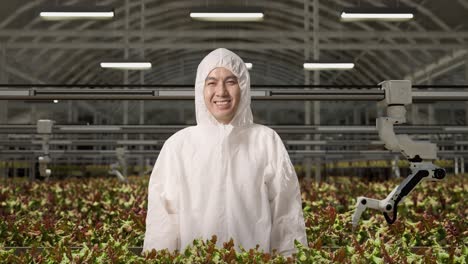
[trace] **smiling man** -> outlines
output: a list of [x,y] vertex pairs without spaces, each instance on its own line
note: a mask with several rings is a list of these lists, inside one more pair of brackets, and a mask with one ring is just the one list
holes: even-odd
[[195,86],[195,101],[197,125],[183,129],[172,136],[166,141],[159,155],[150,178],[144,251],[155,249],[183,250],[192,244],[194,239],[209,239],[216,234],[218,247],[233,238],[237,249],[241,246],[246,249],[255,248],[257,244],[267,253],[275,249],[281,254],[288,256],[295,252],[294,240],[307,244],[298,180],[286,150],[280,138],[274,130],[254,123],[250,106],[250,76],[242,59],[228,49],[216,49],[206,56],[198,67]]
[[240,97],[240,89],[237,78],[231,71],[223,67],[218,67],[211,71],[205,81],[204,94],[205,105],[212,114],[220,123],[227,124],[232,120],[236,112]]

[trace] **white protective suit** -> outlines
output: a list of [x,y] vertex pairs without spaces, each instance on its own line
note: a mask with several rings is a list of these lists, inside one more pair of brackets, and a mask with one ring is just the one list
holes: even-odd
[[[198,67],[195,88],[195,101],[197,125],[183,129],[170,137],[165,143],[156,162],[150,178],[146,230],[143,250],[165,249],[182,251],[197,238],[209,239],[216,234],[218,247],[233,238],[236,248],[240,245],[246,249],[254,248],[257,244],[266,252],[270,252],[274,249],[286,256],[295,252],[294,239],[307,246],[304,220],[302,211],[300,190],[296,173],[281,139],[275,131],[263,125],[254,124],[251,110],[250,81],[249,73],[242,59],[229,50],[220,48],[213,51],[204,58]],[[240,101],[235,115],[230,124],[225,125],[217,121],[208,110],[204,101],[203,91],[206,77],[216,67],[224,67],[237,76],[241,92]]]

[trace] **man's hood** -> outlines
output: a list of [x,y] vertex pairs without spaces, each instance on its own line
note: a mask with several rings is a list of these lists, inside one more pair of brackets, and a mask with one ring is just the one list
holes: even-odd
[[243,61],[238,55],[224,48],[218,48],[207,55],[201,62],[198,67],[197,72],[195,86],[195,104],[197,125],[204,125],[208,124],[215,125],[221,125],[207,109],[204,99],[204,86],[206,78],[212,70],[218,67],[223,67],[229,70],[237,77],[239,86],[241,91],[240,101],[238,106],[237,111],[230,124],[233,126],[241,126],[251,124],[253,123],[253,118],[250,106],[251,101],[250,90],[250,78],[248,70]]

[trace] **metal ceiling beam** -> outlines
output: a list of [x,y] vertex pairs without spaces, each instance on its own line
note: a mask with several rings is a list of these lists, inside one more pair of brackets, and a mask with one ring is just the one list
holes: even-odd
[[[165,9],[165,10],[178,8],[176,9],[178,9],[190,7],[191,3],[174,2],[174,3],[170,2],[169,3],[165,3],[159,6],[158,5],[158,9],[154,8],[150,8],[151,11],[148,12],[149,15],[156,15],[161,13],[161,9]],[[273,4],[273,3],[269,6],[273,5],[274,9],[276,10],[276,9],[280,10],[286,6],[286,4]],[[24,10],[24,12],[29,11],[26,9],[32,9],[36,6],[34,4],[30,4],[28,8],[23,8],[21,12],[16,15],[20,15]],[[300,10],[299,9],[288,6],[292,11],[291,12],[292,14],[296,13],[298,14]],[[14,18],[16,16],[11,16],[10,20]],[[37,18],[35,22],[36,24],[38,19]],[[119,7],[117,9],[120,11]],[[154,10],[155,12],[150,12]]]
[[[301,62],[304,60],[303,55],[288,51],[281,52],[276,52],[273,54],[267,50],[263,51],[250,51],[240,50],[238,54],[246,61],[253,62],[255,66],[253,70],[258,77],[259,74],[275,76],[279,81],[274,83],[297,83],[302,82],[303,74],[303,70]],[[194,73],[203,56],[200,52],[188,50],[169,50],[165,51],[154,51],[145,53],[148,58],[165,58],[161,60],[154,59],[159,63],[155,63],[153,68],[145,74],[148,77],[149,83],[154,83],[175,82],[172,80],[181,78],[180,69],[183,65],[185,73]],[[270,60],[281,62],[280,64],[268,64],[267,58]],[[183,63],[179,62],[182,57]],[[90,66],[85,66],[85,68],[90,68]],[[187,74],[181,76],[186,77]],[[84,64],[89,65],[89,63]]]
[[[2,66],[4,66],[6,71],[9,73],[21,78],[32,83],[44,84],[45,82],[36,78],[31,76],[32,75],[23,72],[13,67],[8,64],[6,64]],[[85,101],[78,101],[78,105],[89,111],[93,112],[97,109],[92,105]],[[101,114],[104,116],[109,117],[109,115],[107,114]]]
[[[171,2],[167,2],[149,9],[150,11],[145,12],[145,15],[149,17],[148,21],[152,21],[159,27],[172,28],[186,22],[188,17],[188,10],[192,7],[200,5],[194,2],[183,2],[173,1]],[[268,3],[268,6],[273,9],[284,10],[289,10],[294,11],[291,5],[280,3]],[[71,21],[59,21],[50,27],[49,29],[57,29],[69,25]],[[78,28],[79,31],[100,22],[95,21],[88,21],[81,24]],[[111,22],[113,28],[124,28],[124,20],[120,19],[121,20],[115,20]],[[129,18],[131,24],[138,24],[140,20],[140,14],[132,14]],[[42,22],[38,17],[34,17],[28,24],[26,28],[30,28],[31,25],[35,25]],[[262,23],[263,26],[269,26],[273,28],[278,28],[278,21],[270,21],[267,23]],[[173,11],[169,20],[168,17],[164,17],[171,12],[160,12],[164,9],[178,12],[175,16]],[[124,7],[119,6],[114,9],[118,13],[124,12]],[[40,42],[40,37],[36,37],[30,42]],[[139,3],[135,4],[131,3],[130,7],[137,7]],[[160,41],[158,38],[149,42],[156,41]],[[172,23],[172,26],[168,26],[168,22]],[[294,18],[295,16],[291,14],[290,18]],[[19,53],[25,52],[24,50],[20,50]],[[62,37],[57,37],[62,39]]]
[[[68,89],[13,89],[0,89],[0,99],[7,100],[194,100],[194,90],[168,90],[146,89],[76,89],[72,88]],[[378,101],[384,99],[384,91],[375,89],[371,91],[367,90],[307,90],[309,91],[288,89],[286,90],[275,89],[273,90],[251,90],[252,100],[333,100],[365,100]],[[440,96],[446,96],[447,92],[445,90]],[[458,97],[463,95],[457,93]]]
[[[35,66],[30,65],[26,65],[30,67],[26,68],[18,61],[16,57],[12,57],[9,53],[5,53],[3,69],[1,70],[4,70],[8,73],[20,78],[21,79],[27,82],[43,84],[44,82],[31,75],[31,74],[27,72],[32,70],[31,69]],[[5,50],[3,46],[1,44],[2,51]],[[22,66],[19,69],[18,66]]]
[[33,77],[31,77],[31,74],[26,73],[11,66],[7,64],[6,64],[2,66],[5,68],[3,69],[1,69],[8,73],[20,78],[20,79],[34,83],[35,82],[38,80]]
[[[402,37],[411,40],[418,37],[425,39],[434,37],[438,39],[447,37],[453,39],[460,38],[460,36],[468,35],[468,32],[454,32],[447,28],[447,32],[443,31],[422,32],[418,31],[414,32],[386,31],[321,31],[318,38],[326,38],[328,37],[339,38],[341,42],[345,38],[377,38],[383,36],[386,40],[387,36],[396,37]],[[135,38],[139,38],[142,32],[137,30],[126,35],[124,30],[118,29],[122,27],[118,20],[113,25],[114,30],[109,31],[109,33],[98,30],[87,30],[85,29],[97,22],[84,23],[89,26],[80,25],[80,32],[86,34],[91,33],[90,37],[100,37],[104,35],[111,37],[122,38],[126,36],[131,36]],[[191,30],[175,31],[164,30],[154,32],[143,32],[145,38],[151,38],[153,34],[157,34],[161,33],[167,38],[173,39],[176,38],[187,38],[186,33],[192,38],[203,36],[205,30]],[[247,37],[256,37],[261,36],[262,32],[266,32],[271,35],[277,40],[279,36],[300,35],[297,37],[302,39],[304,32],[292,30],[284,31],[271,31],[253,30],[255,31],[244,30],[234,31],[242,34],[247,34]],[[67,26],[70,22],[61,22],[52,26],[57,30],[49,31],[42,30],[41,33],[50,34],[54,32],[65,33],[61,36],[53,35],[62,39],[66,36],[71,36],[72,32],[68,30],[58,29]],[[163,7],[173,9],[177,7],[179,9],[185,7],[187,3],[181,3],[175,2],[171,3],[163,4]],[[148,22],[155,17],[155,15],[162,13],[153,7],[147,14],[150,16]],[[217,34],[218,32],[209,30],[209,34],[214,37],[222,37],[224,32]],[[303,11],[293,7],[287,10],[292,14]],[[275,4],[271,7],[275,11],[284,5]],[[131,19],[137,21],[140,14],[131,15]],[[323,23],[332,23],[334,20],[325,18]],[[36,32],[32,30],[28,30],[28,36],[32,36]],[[179,23],[183,18],[174,21]],[[226,30],[227,35],[232,33]],[[38,23],[37,19],[32,23]],[[148,40],[153,43],[156,40]],[[152,22],[156,23],[159,21],[155,20]],[[59,51],[53,52],[62,52],[63,48]],[[157,19],[162,19],[160,15]],[[13,33],[6,31],[4,33]],[[158,37],[158,34],[153,36]],[[148,36],[145,34],[151,34]],[[12,36],[15,37],[14,33]]]
[[442,29],[448,31],[451,29],[450,27],[435,14],[430,10],[420,3],[416,3],[415,1],[411,0],[400,0],[408,6],[417,9],[417,10],[420,15],[424,15],[436,25]]
[[[150,60],[153,58],[164,58],[163,61],[155,59],[153,68],[149,71],[144,72],[145,76],[148,77],[149,83],[164,83],[161,76],[166,76],[181,79],[180,68],[184,66],[186,72],[195,71],[202,57],[199,52],[195,52],[190,50],[170,50],[162,52],[157,50],[150,52],[145,52],[146,58]],[[303,61],[302,57],[281,56],[283,54],[272,54],[270,55],[265,52],[256,52],[242,51],[241,55],[245,61],[249,61],[255,64],[254,69],[256,72],[259,68],[259,63],[268,63],[265,58],[273,59],[275,61],[281,61],[282,65],[273,65],[273,69],[275,76],[284,78],[284,82],[291,83],[291,79],[302,76],[302,65],[297,61]],[[62,82],[71,83],[82,82],[84,76],[90,72],[94,72],[96,76],[95,79],[100,78],[102,74],[98,73],[113,74],[108,70],[101,70],[97,64],[99,57],[93,53],[81,54],[79,65],[73,58],[67,63],[63,64],[63,68],[70,69],[79,67],[81,69],[75,72],[70,70],[62,76],[57,76],[57,78],[62,78]],[[292,70],[295,62],[298,70],[293,74],[286,70]],[[117,55],[118,50],[109,56]],[[151,74],[156,76],[152,82]],[[184,64],[180,63],[182,57]],[[105,56],[102,54],[101,59]]]
[[[171,38],[169,39],[177,39],[173,37]],[[136,38],[138,38],[138,35],[136,35]],[[57,51],[60,52],[64,52],[62,51]],[[200,36],[202,36],[201,34]],[[328,22],[327,21],[327,23],[328,23]],[[120,32],[120,31],[119,30],[119,32]],[[197,33],[198,33],[198,32],[197,31]],[[153,41],[154,41],[154,40],[153,39]],[[167,41],[167,40],[166,39],[166,41]]]
[[[26,29],[22,30],[0,29],[0,37],[8,39],[13,37],[17,38],[22,37],[73,37],[82,39],[85,38],[110,38],[113,40],[127,36],[131,38],[140,38],[142,35],[145,39],[150,38],[191,38],[195,39],[204,38],[234,38],[232,39],[252,38],[256,39],[261,38],[271,38],[277,40],[295,38],[302,38],[308,35],[312,38],[312,33],[300,29],[294,30],[240,30],[236,29],[232,30],[215,30],[211,29],[201,30],[152,30],[146,29],[142,32],[138,30],[126,32],[125,30],[65,30],[61,29],[53,30],[43,30],[39,29],[35,30]],[[468,31],[398,31],[394,30],[378,31],[361,31],[357,30],[349,31],[319,31],[317,36],[321,39],[339,38],[341,42],[345,38],[360,39],[373,39],[382,38],[387,39],[400,38],[421,40],[428,39],[447,39],[468,38]]]
[[[22,29],[29,29],[33,28],[38,24],[43,23],[45,22],[37,15],[32,17],[32,19],[28,21],[28,23],[24,25]],[[52,23],[51,25],[46,28],[51,31],[59,29],[62,25],[69,23],[73,23],[73,21],[67,20],[63,21],[54,21],[57,23]],[[74,30],[82,30],[86,28],[96,21],[95,20],[91,20],[89,21],[83,21],[79,25],[75,26]],[[68,0],[68,1],[61,3],[63,5],[76,5],[79,0]],[[42,50],[38,52],[37,51],[37,55],[33,57],[33,60],[38,57],[47,52],[46,50]],[[27,50],[21,50],[15,55],[19,56],[22,56]],[[60,41],[64,39],[61,37],[57,37],[56,41]],[[30,42],[36,42],[39,38],[35,38]],[[39,8],[43,7],[41,6],[38,1],[38,6],[35,8]],[[15,41],[17,39],[12,37],[11,41]],[[32,12],[36,13],[38,11],[34,10]]]
[[[117,58],[114,54],[121,51],[105,52],[104,51],[89,53],[84,53],[78,50],[77,50],[70,55],[70,51],[66,52],[62,51],[59,52],[55,52],[55,54],[60,54],[67,57],[67,63],[63,62],[62,63],[53,60],[44,62],[43,74],[47,75],[50,79],[70,83],[75,83],[78,81],[82,81],[82,76],[84,73],[89,71],[92,66],[94,69],[94,73],[98,76],[101,69],[99,66],[99,62],[97,58],[101,55],[101,60],[112,58]],[[60,63],[61,67],[53,67],[59,63]],[[104,53],[105,54],[110,57],[104,57]],[[67,69],[64,73],[63,69]]]
[[[331,31],[332,35],[339,37],[343,37],[343,33],[346,35],[347,32],[335,32]],[[122,36],[126,36],[125,33],[125,31],[121,30],[114,30],[113,33],[117,33],[116,32]],[[172,39],[174,35],[174,32],[170,31],[165,31],[163,32],[167,35],[170,35]],[[141,32],[136,31],[134,33],[137,38],[141,36]],[[99,30],[95,31],[91,30],[91,31],[86,30],[82,32],[94,32],[94,34],[101,32]],[[373,35],[378,36],[382,36],[380,32],[372,32]],[[171,2],[170,7],[175,7],[175,5],[179,5],[179,3],[176,3],[172,4]],[[277,37],[279,33],[275,32],[270,32],[276,35],[274,36]],[[367,35],[370,32],[360,32]],[[327,33],[328,32],[323,32],[323,35],[326,35]],[[401,34],[402,32],[393,32],[396,33]],[[60,24],[64,25],[67,23],[62,23]],[[196,31],[193,33],[201,33]],[[197,36],[201,36],[203,35],[197,34]],[[352,36],[354,37],[357,35],[355,34]],[[153,14],[155,12],[153,12],[149,14]],[[211,32],[212,34],[217,32]],[[304,33],[300,32],[298,32],[302,34]],[[405,32],[403,33],[407,34],[407,32]],[[184,36],[179,36],[182,37],[186,37]],[[65,30],[61,30],[59,31],[63,31]],[[114,27],[118,27],[118,24],[117,26]],[[387,34],[390,35],[390,34],[391,33]],[[453,33],[455,32],[450,32]],[[111,35],[114,36],[116,35]]]
[[464,0],[458,0],[458,3],[463,6],[467,11],[468,9],[468,1]]
[[[16,88],[14,89],[0,89],[0,100],[105,100],[194,100],[194,90],[183,90],[135,89],[78,89],[74,88],[64,89],[20,89]],[[292,89],[256,89],[251,91],[252,100],[266,100],[321,101],[380,101],[384,99],[384,91],[375,89],[373,90],[362,89],[346,90],[339,89],[335,90],[329,89],[316,90]],[[430,91],[412,91],[413,102],[454,101],[468,101],[468,91],[441,90],[437,91],[432,90]]]
[[[395,23],[378,22],[374,22],[379,25],[392,31],[399,31],[399,27],[398,27],[400,23],[394,24]],[[367,54],[371,54],[372,50],[362,50],[359,55],[355,56],[355,60],[356,64],[359,60],[365,60]],[[403,53],[406,56],[412,60],[415,64],[419,64],[416,56],[406,50],[400,50],[399,52]],[[375,38],[375,42],[381,43],[385,40],[386,36],[382,34],[382,36]],[[420,31],[424,32],[424,28],[419,25],[417,21],[411,21]],[[374,60],[373,64],[381,63],[383,61],[378,57],[372,56],[373,60]],[[338,73],[333,77],[332,81],[334,81],[340,77],[344,73]],[[409,44],[416,44],[414,39],[408,39]],[[392,39],[388,40],[391,44],[397,44],[398,42]],[[427,56],[430,56],[429,52],[425,50],[421,51]],[[380,4],[374,1],[370,1],[370,5],[375,5],[375,4],[379,5]],[[381,79],[387,79],[384,74],[380,74]],[[378,69],[379,67],[371,66],[370,68],[374,69]],[[342,0],[341,2],[344,6],[345,4]],[[359,67],[359,69],[365,68],[367,67]],[[394,58],[390,60],[395,60]],[[369,29],[366,30],[369,31]]]
[[[64,55],[62,56],[66,56],[66,54],[64,54],[63,50],[59,50],[59,51],[54,50],[52,51],[54,55],[60,53]],[[72,59],[67,56],[68,57],[64,58],[64,61],[71,61],[75,62]],[[119,25],[114,23],[113,23],[113,27],[117,27],[118,29]],[[141,17],[138,15],[131,16],[135,18]],[[80,29],[77,31],[81,31],[79,30],[84,28],[80,26]],[[32,41],[34,42],[38,39],[36,38]],[[161,16],[156,16],[159,18],[161,18]],[[152,40],[155,41],[160,41],[158,40]],[[181,5],[177,3],[175,3],[178,5]],[[184,6],[180,6],[178,7],[182,7]],[[166,39],[166,43],[168,43],[167,41]],[[173,39],[175,38],[170,38]],[[24,51],[27,49],[23,50]],[[61,24],[63,24],[62,22]],[[47,50],[46,48],[45,50]],[[46,68],[45,66],[44,68]]]
[[[297,43],[260,43],[238,42],[214,41],[209,43],[151,43],[147,42],[143,43],[131,43],[127,46],[132,49],[145,49],[149,50],[162,49],[176,49],[199,50],[211,50],[222,46],[231,49],[256,50],[266,49],[277,50],[303,50],[303,44]],[[412,44],[375,44],[375,42],[363,42],[359,43],[345,43],[335,44],[327,43],[322,46],[321,50],[438,50],[445,51],[462,49],[466,49],[466,44],[420,44],[416,45]],[[126,47],[124,43],[113,42],[77,41],[75,42],[40,42],[34,43],[26,42],[4,43],[6,49],[10,50],[23,49],[56,49],[60,50],[65,49],[108,50],[115,49],[122,49]]]
[[2,28],[6,26],[22,15],[25,12],[29,12],[27,11],[35,7],[38,3],[38,1],[30,1],[23,4],[17,9],[2,21],[0,23],[0,28]]
[[[294,156],[320,157],[337,155],[341,158],[346,157],[366,156],[367,158],[372,159],[383,156],[391,158],[401,154],[383,150],[362,150],[358,151],[338,150],[288,150],[289,155]],[[95,157],[99,158],[106,157],[115,157],[116,153],[115,150],[50,150],[49,152],[52,158],[65,157]],[[15,157],[19,158],[23,158],[29,155],[39,155],[43,154],[43,150],[7,150],[0,152],[0,157],[6,157],[11,158]],[[125,150],[125,156],[137,156],[154,157],[160,152],[157,150]],[[468,151],[442,151],[437,152],[438,157],[468,156]]]
[[[49,141],[49,145],[63,145],[86,146],[92,145],[107,146],[118,146],[122,145],[131,146],[149,146],[154,147],[163,145],[166,140],[104,140],[80,140],[54,139]],[[290,146],[336,146],[340,147],[357,146],[383,146],[385,142],[378,140],[283,140],[284,144]],[[43,140],[16,140],[10,139],[8,140],[0,140],[0,145],[15,147],[20,147],[36,145],[43,145]],[[468,141],[444,140],[431,140],[431,142],[436,144],[439,146],[468,146]]]
[[[186,125],[54,125],[53,134],[94,134],[98,133],[121,134],[172,134],[189,126]],[[325,126],[303,125],[270,125],[269,127],[281,134],[305,134],[309,133],[332,134],[377,134],[377,130],[375,126]],[[464,126],[395,126],[395,132],[399,134],[468,134],[468,127]],[[0,125],[0,133],[5,134],[37,134],[36,125]]]
[[[328,31],[320,32],[320,38],[327,38],[331,37],[342,38],[350,37],[367,38],[373,38],[385,36],[392,37],[396,37],[413,38],[417,37],[454,38],[458,38],[468,36],[468,32],[454,32],[447,30],[448,32],[443,31],[425,32],[382,32],[378,31],[370,32],[352,32]],[[34,37],[38,36],[53,36],[57,37],[62,36],[75,36],[73,31],[65,30],[49,31],[41,30],[43,31],[29,30],[22,31],[4,30],[0,30],[0,36],[12,37],[19,36],[30,36]],[[203,36],[205,31],[188,31],[179,33],[178,31],[167,30],[148,32],[144,32],[144,37],[198,37]],[[124,37],[126,34],[124,30],[115,29],[110,31],[92,30],[88,30],[80,31],[80,36],[89,37]],[[288,31],[275,33],[274,31],[270,31],[266,37],[278,38],[280,36],[294,36],[299,39],[303,36],[304,32],[297,31]],[[263,37],[261,32],[246,32],[245,34],[249,35],[252,37]],[[141,33],[137,31],[128,33],[130,37],[139,37]],[[179,2],[169,5],[164,5],[170,7],[187,7],[186,4],[181,6]],[[156,15],[160,13],[160,11],[156,10],[157,12],[148,11],[148,15]],[[236,37],[243,37],[243,33],[236,33]],[[132,19],[138,19],[139,15],[134,15]],[[216,32],[211,32],[213,37],[217,36]],[[114,24],[114,28],[118,28],[120,24]],[[64,26],[68,23],[63,22],[59,24]],[[223,38],[223,33],[219,36]],[[281,5],[277,5],[277,7],[281,7]]]
[[[405,56],[415,65],[421,65],[421,61],[424,57],[429,58],[433,58],[433,52],[430,53],[428,50],[413,50],[410,52],[407,50],[401,50],[394,52],[390,52],[382,49],[381,53],[391,53],[388,59],[386,59],[381,56],[372,56],[373,64],[377,64],[382,62],[387,63],[389,62],[395,65],[400,65],[399,69],[405,73],[413,66],[401,62],[401,57],[394,53],[401,53]],[[400,23],[384,22],[375,22],[375,24],[379,26],[395,32],[401,31]],[[420,24],[419,20],[414,20],[410,22],[417,32],[426,32],[425,28]],[[374,52],[371,50],[364,50],[357,56],[355,56],[356,62],[367,55]],[[399,43],[393,39],[386,39],[385,34],[380,38],[376,38],[376,41],[381,43],[384,39],[392,44]],[[369,27],[364,23],[358,22],[354,24],[361,26],[367,31],[374,31],[374,29]],[[386,3],[380,3],[372,0],[368,0],[370,6],[376,5],[377,6],[384,7]],[[439,43],[430,38],[424,41],[434,44],[439,44]],[[333,77],[332,82],[338,79],[342,73],[338,73]],[[348,2],[337,0],[344,6],[349,5],[353,5]],[[406,40],[411,44],[416,45],[415,39],[409,39]],[[381,76],[383,80],[389,77]],[[369,68],[378,68],[373,65]],[[360,70],[367,67],[359,67]],[[401,78],[402,73],[398,75]],[[450,31],[450,29],[446,29],[446,31]],[[330,10],[331,13],[334,10]]]
[[423,67],[405,76],[404,79],[412,79],[412,81],[420,83],[430,78],[433,78],[445,73],[451,69],[457,68],[464,65],[466,60],[466,56],[468,55],[468,50],[464,49],[465,50],[458,50],[451,53],[443,57],[438,59],[434,62]]

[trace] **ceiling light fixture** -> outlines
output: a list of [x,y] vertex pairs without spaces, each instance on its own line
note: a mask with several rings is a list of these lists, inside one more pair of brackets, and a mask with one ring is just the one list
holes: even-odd
[[311,63],[304,63],[303,66],[305,70],[349,70],[354,68],[354,63],[333,62],[332,62],[315,62]]
[[231,7],[225,7],[221,8],[201,8],[193,9],[190,13],[190,17],[195,20],[205,21],[220,22],[251,22],[262,21],[264,17],[263,11],[257,8]]
[[405,21],[410,20],[414,18],[414,9],[386,8],[353,8],[351,9],[347,9],[343,10],[340,17],[342,22],[365,21],[378,20],[387,21]]
[[100,64],[101,68],[119,69],[126,70],[146,70],[151,68],[152,64],[149,62],[133,62],[129,61],[127,62],[101,62]]
[[66,20],[89,19],[112,19],[115,14],[113,9],[108,7],[99,6],[91,7],[87,6],[83,7],[73,6],[61,6],[59,7],[55,7],[45,8],[43,12],[42,10],[39,15],[42,19],[47,20]]

